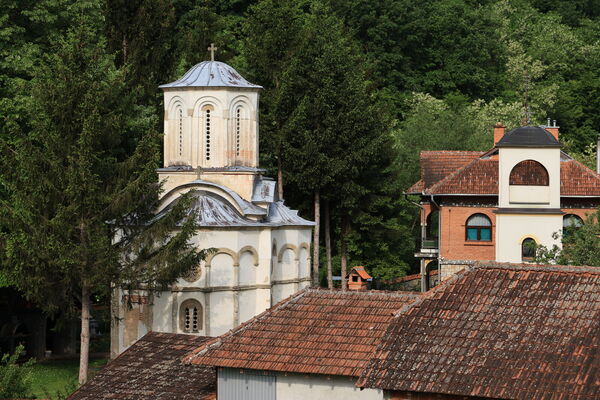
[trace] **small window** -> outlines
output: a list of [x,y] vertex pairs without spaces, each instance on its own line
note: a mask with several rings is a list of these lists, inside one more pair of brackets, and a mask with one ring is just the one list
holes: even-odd
[[359,281],[358,276],[354,275],[352,277],[352,282],[357,282]]
[[181,157],[183,153],[183,110],[180,108],[178,108],[177,113],[177,121],[178,127],[177,125],[178,135],[178,155]]
[[204,119],[203,124],[204,137],[205,153],[205,160],[210,162],[211,156],[211,109],[206,107],[203,111],[203,115]]
[[579,216],[572,214],[568,214],[563,217],[563,238],[573,234],[575,231],[583,225],[583,220]]
[[236,156],[239,157],[240,155],[241,132],[241,109],[239,106],[236,110],[235,121],[235,132],[236,136],[235,140],[236,150]]
[[197,333],[202,330],[203,318],[203,309],[201,304],[196,300],[192,299],[188,299],[181,304],[179,318],[180,330],[185,333]]
[[491,241],[491,231],[492,225],[490,219],[486,215],[482,214],[474,214],[467,220],[466,227],[466,240],[471,241]]
[[537,244],[535,240],[531,238],[527,238],[522,241],[522,261],[525,262],[532,262],[534,259],[536,254]]

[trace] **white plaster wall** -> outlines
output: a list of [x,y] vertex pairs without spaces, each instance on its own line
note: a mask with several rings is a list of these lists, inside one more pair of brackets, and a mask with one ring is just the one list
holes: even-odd
[[[537,187],[530,187],[530,195],[521,192],[529,190],[526,186],[517,189],[518,193],[517,198],[530,197],[530,202],[525,206],[535,208],[560,208],[560,148],[499,148],[499,208],[514,207],[524,207],[523,203],[510,203],[510,190],[509,179],[510,173],[514,166],[520,162],[526,160],[534,160],[542,164],[546,169],[549,175],[549,187],[548,192],[540,193],[536,192]],[[540,202],[536,204],[532,204],[536,197],[536,195],[540,196]]]
[[152,330],[160,332],[172,332],[171,325],[172,327],[172,295],[170,291],[163,291],[159,296],[155,294],[153,301],[153,321]]
[[215,255],[212,259],[208,274],[210,281],[209,285],[212,287],[227,286],[235,286],[234,275],[234,268],[239,268],[234,266],[234,260],[230,254],[220,253]]
[[286,284],[277,284],[272,286],[272,303],[273,305],[297,292],[297,284],[293,283],[288,283]]
[[555,244],[561,247],[561,241],[552,239],[552,234],[562,229],[562,215],[508,214],[497,214],[496,219],[496,260],[502,262],[514,262],[518,263],[522,262],[521,251],[521,242],[527,237],[533,238],[537,243],[550,248]]
[[209,330],[205,333],[210,336],[218,336],[225,333],[234,327],[233,321],[234,319],[234,302],[233,298],[234,294],[232,291],[220,291],[206,294],[210,297],[209,304],[209,309],[208,314],[210,319],[209,324]]
[[312,375],[290,374],[287,375],[277,374],[276,393],[278,399],[293,400],[329,400],[333,399],[354,400],[368,400],[383,399],[383,394],[382,390],[368,389],[361,390],[355,386],[355,379],[347,377],[332,377],[328,378],[320,375]]
[[[238,162],[243,165],[258,166],[258,91],[240,90],[232,88],[186,88],[166,90],[164,96],[165,119],[164,126],[164,165],[169,166],[177,163],[190,165],[195,168],[199,166],[204,167],[216,167],[234,165]],[[235,147],[232,119],[232,109],[238,104],[243,104],[247,113],[243,118],[242,147],[239,158],[232,151]],[[209,104],[215,109],[211,113],[211,161],[206,161],[204,157],[204,143],[201,126],[201,107]],[[178,148],[177,121],[173,106],[177,103],[182,104],[184,119],[184,143],[185,149],[183,158],[178,156]]]
[[239,286],[250,285],[255,285],[257,282],[257,275],[258,265],[255,265],[255,260],[254,256],[251,251],[248,250],[241,253],[239,257]]

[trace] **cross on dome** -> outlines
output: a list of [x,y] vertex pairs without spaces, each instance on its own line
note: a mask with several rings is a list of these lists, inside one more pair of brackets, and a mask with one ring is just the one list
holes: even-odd
[[207,48],[210,52],[211,54],[211,61],[215,61],[214,54],[218,47],[215,46],[214,43],[210,43],[212,44]]

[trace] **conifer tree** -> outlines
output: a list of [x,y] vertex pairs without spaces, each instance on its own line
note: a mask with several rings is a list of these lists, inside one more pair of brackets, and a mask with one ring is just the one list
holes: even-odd
[[151,130],[155,123],[151,112],[136,105],[125,81],[124,71],[116,68],[98,29],[83,22],[78,24],[54,44],[54,48],[34,74],[29,110],[32,129],[21,136],[1,142],[3,199],[0,214],[1,224],[11,228],[1,233],[0,247],[5,275],[26,297],[51,314],[59,311],[81,316],[80,383],[86,382],[89,344],[90,299],[93,294],[110,294],[111,285],[157,290],[171,283],[191,268],[204,256],[204,252],[195,250],[189,241],[196,228],[194,215],[188,215],[186,209],[189,202],[186,197],[164,218],[156,220],[154,216],[160,190],[155,171],[160,157],[157,134]]

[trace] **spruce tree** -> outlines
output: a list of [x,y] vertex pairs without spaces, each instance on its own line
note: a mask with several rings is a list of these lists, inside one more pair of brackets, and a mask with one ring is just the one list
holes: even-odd
[[159,136],[152,129],[156,122],[152,113],[136,104],[125,82],[124,70],[116,68],[99,30],[82,21],[54,44],[53,50],[34,73],[29,111],[32,129],[21,136],[2,142],[2,189],[5,194],[0,215],[2,225],[11,228],[2,232],[0,244],[5,275],[26,297],[50,313],[59,311],[81,316],[80,384],[86,382],[89,344],[90,299],[93,294],[110,295],[111,286],[157,290],[171,283],[199,262],[204,253],[193,248],[189,241],[196,229],[194,215],[187,215],[188,199],[184,198],[166,217],[159,220],[154,218],[160,190],[155,171],[160,157]]

